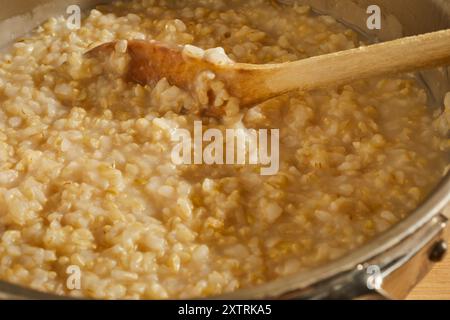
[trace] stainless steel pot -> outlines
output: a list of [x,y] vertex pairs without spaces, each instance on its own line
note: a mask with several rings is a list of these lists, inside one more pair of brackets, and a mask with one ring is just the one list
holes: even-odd
[[[442,259],[446,252],[446,226],[450,211],[445,209],[450,202],[450,174],[448,174],[423,203],[407,218],[366,245],[331,263],[311,271],[280,279],[255,288],[240,291],[219,298],[243,299],[252,298],[307,298],[311,299],[330,298],[404,298],[410,291],[424,276],[434,264]],[[319,12],[329,14],[358,30],[381,41],[406,36],[450,28],[450,0],[298,0],[310,5]],[[0,13],[0,48],[4,46],[50,17],[65,14],[69,5],[77,4],[84,9],[106,1],[92,0],[25,0],[3,1]],[[444,94],[450,90],[450,67],[420,72],[418,77],[428,89],[431,107],[442,107]],[[0,281],[0,298],[46,299],[56,297],[6,283]],[[368,17],[367,8],[371,5],[379,5],[382,13],[382,30],[368,31],[366,23]],[[279,0],[287,3],[295,0]]]

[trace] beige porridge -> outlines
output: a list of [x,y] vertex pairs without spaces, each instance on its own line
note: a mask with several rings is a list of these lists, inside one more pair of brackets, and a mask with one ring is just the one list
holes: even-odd
[[[52,293],[99,298],[180,298],[216,295],[261,284],[279,277],[307,270],[328,262],[363,244],[404,217],[419,204],[444,173],[448,160],[445,153],[450,143],[446,136],[450,114],[450,94],[447,98],[447,112],[439,117],[426,107],[426,92],[408,75],[362,81],[337,88],[285,95],[246,109],[240,109],[238,100],[230,96],[220,82],[210,79],[202,81],[196,98],[162,79],[156,86],[142,86],[124,81],[120,74],[126,64],[118,45],[116,58],[108,61],[118,73],[102,73],[102,68],[82,56],[88,49],[107,41],[131,39],[154,39],[168,43],[187,44],[206,49],[222,47],[231,60],[252,63],[283,62],[360,46],[357,34],[327,16],[316,16],[306,7],[298,5],[287,7],[261,0],[239,1],[205,0],[171,1],[135,0],[130,2],[118,1],[89,12],[78,31],[69,30],[63,17],[51,19],[0,57],[0,279]],[[192,129],[195,120],[202,120],[206,128],[280,128],[280,170],[275,176],[260,176],[258,166],[175,166],[171,159],[173,128]],[[198,97],[211,88],[227,112],[222,119],[202,117],[189,110],[206,107]],[[66,284],[68,266],[78,266],[82,273],[80,290],[69,291]]]

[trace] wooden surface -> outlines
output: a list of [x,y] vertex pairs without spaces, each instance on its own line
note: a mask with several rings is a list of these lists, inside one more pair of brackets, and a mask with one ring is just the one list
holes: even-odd
[[446,300],[450,300],[450,254],[447,254],[446,259],[442,262],[436,265],[436,266],[411,294],[408,299],[430,300],[431,299]]

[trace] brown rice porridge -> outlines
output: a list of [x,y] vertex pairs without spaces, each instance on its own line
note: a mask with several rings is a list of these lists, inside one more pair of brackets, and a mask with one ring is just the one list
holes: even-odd
[[[28,37],[17,42],[0,60],[0,279],[56,294],[100,298],[180,298],[216,295],[260,284],[287,275],[313,268],[337,258],[360,246],[404,217],[420,203],[444,173],[449,160],[446,156],[450,101],[447,96],[447,113],[432,115],[426,105],[426,94],[410,74],[356,82],[350,85],[305,93],[297,92],[279,97],[248,109],[240,109],[238,100],[229,96],[221,83],[210,79],[197,86],[199,97],[211,88],[227,112],[222,120],[203,117],[204,126],[219,128],[281,128],[280,172],[273,176],[261,176],[256,166],[175,166],[170,159],[173,128],[192,129],[194,121],[202,118],[189,110],[200,107],[201,101],[163,79],[153,87],[127,83],[119,76],[126,63],[119,55],[107,62],[119,73],[108,73],[82,56],[88,49],[106,41],[132,39],[156,39],[167,43],[190,44],[205,49],[222,47],[233,61],[255,63],[283,62],[360,46],[357,34],[327,16],[316,16],[305,6],[281,6],[264,0],[230,1],[185,0],[179,1],[134,0],[130,2],[118,1],[90,12],[77,31],[68,30],[64,17],[52,18]],[[78,266],[82,273],[80,290],[71,291],[66,287],[67,267]]]

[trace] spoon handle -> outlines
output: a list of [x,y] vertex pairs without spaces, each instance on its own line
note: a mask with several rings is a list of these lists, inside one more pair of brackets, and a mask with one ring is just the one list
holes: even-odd
[[450,64],[450,29],[421,35],[403,38],[395,40],[358,48],[287,63],[267,65],[255,65],[241,64],[238,68],[244,70],[245,80],[258,84],[259,88],[248,91],[246,99],[248,103],[298,89],[303,90],[309,90],[330,85],[338,85],[348,83],[355,80],[399,72],[405,72],[427,67]]

